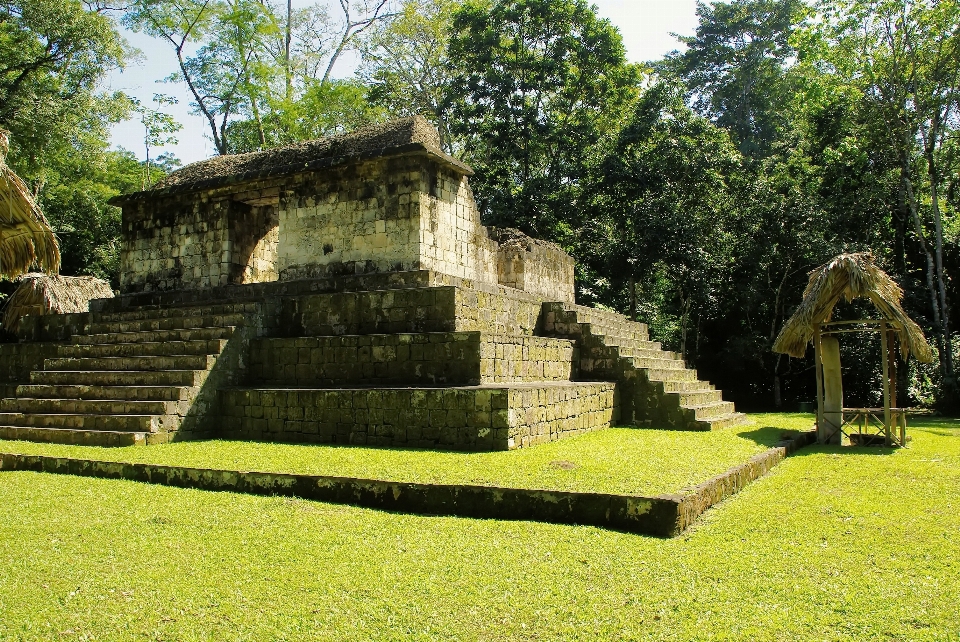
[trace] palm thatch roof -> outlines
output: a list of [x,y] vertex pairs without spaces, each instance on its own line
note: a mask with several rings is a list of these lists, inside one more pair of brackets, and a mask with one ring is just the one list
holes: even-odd
[[13,278],[25,273],[35,264],[48,273],[56,273],[60,267],[60,252],[54,233],[23,181],[6,165],[6,156],[9,149],[9,133],[0,129],[0,276]]
[[899,337],[901,350],[904,360],[910,353],[920,361],[928,363],[933,361],[932,351],[919,326],[907,316],[901,305],[904,291],[882,270],[877,266],[871,253],[853,253],[840,255],[811,271],[801,304],[782,329],[773,346],[773,351],[798,358],[802,358],[818,324],[829,321],[836,305],[843,296],[848,302],[859,297],[868,297]]
[[21,277],[18,287],[6,303],[3,318],[3,329],[15,333],[21,318],[26,315],[40,315],[85,312],[89,311],[89,301],[93,299],[114,297],[114,293],[109,283],[91,276],[70,277],[37,273],[30,273]]

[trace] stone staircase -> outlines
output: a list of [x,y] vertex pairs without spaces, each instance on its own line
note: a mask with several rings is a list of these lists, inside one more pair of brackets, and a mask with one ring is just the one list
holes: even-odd
[[711,384],[699,380],[696,370],[688,368],[679,353],[663,350],[659,342],[650,341],[647,326],[630,320],[617,313],[564,303],[544,303],[543,308],[543,331],[545,335],[578,340],[580,348],[580,379],[617,380],[621,385],[621,421],[639,425],[688,430],[710,430],[742,425],[747,421],[744,415],[735,411],[734,404],[723,400],[722,393]]
[[745,419],[711,384],[699,380],[678,355],[649,340],[647,327],[616,313],[569,304],[547,303],[509,288],[482,291],[456,285],[412,285],[400,289],[292,292],[293,284],[272,295],[244,286],[211,303],[200,303],[190,298],[152,303],[106,300],[91,313],[37,317],[25,346],[35,346],[18,381],[30,380],[0,400],[0,438],[104,446],[164,443],[175,438],[221,438],[489,450],[527,447],[617,423],[689,430],[707,430],[742,424]]
[[[114,313],[92,313],[68,343],[57,346],[57,357],[45,359],[41,370],[31,371],[29,384],[18,386],[15,397],[0,399],[0,438],[86,445],[119,446],[168,442],[177,432],[201,437],[204,428],[197,421],[215,402],[215,392],[203,394],[203,386],[223,358],[232,338],[257,315],[257,305],[243,304],[146,309]],[[232,367],[226,366],[220,378],[229,381]]]

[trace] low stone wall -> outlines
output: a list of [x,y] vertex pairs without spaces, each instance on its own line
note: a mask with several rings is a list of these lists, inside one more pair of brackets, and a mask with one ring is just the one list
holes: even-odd
[[[90,323],[92,318],[90,313],[67,313],[69,314],[28,315],[21,318],[16,335],[21,342],[56,342],[69,340],[73,335],[82,333]],[[91,305],[101,301],[109,301],[113,299],[91,300]]]
[[505,450],[553,441],[564,437],[610,426],[616,419],[615,383],[529,384],[504,387],[337,389],[235,389],[221,391],[221,437],[274,441],[355,444],[467,450]]
[[681,532],[693,524],[700,515],[712,506],[737,493],[748,485],[766,474],[792,453],[816,442],[816,431],[806,431],[785,438],[771,448],[753,457],[748,461],[725,472],[697,486],[688,492],[675,496],[678,500],[678,520],[676,531]]
[[573,341],[527,336],[484,335],[478,332],[456,333],[385,334],[261,339],[253,342],[250,355],[250,380],[260,384],[298,386],[330,386],[362,383],[373,385],[409,384],[424,385],[467,385],[543,381],[570,381],[575,375],[576,349]]
[[50,342],[39,342],[35,343],[0,343],[0,384],[16,384],[29,382],[31,370],[42,370],[44,359],[57,357],[59,344]]
[[282,496],[419,514],[442,515],[488,519],[534,520],[551,523],[589,525],[661,537],[676,536],[678,502],[671,498],[656,498],[584,492],[571,492],[471,485],[427,484],[313,475],[207,469],[100,461],[0,453],[0,471],[27,471],[133,481],[177,487],[272,496]]
[[0,454],[0,471],[28,471],[134,481],[196,489],[294,497],[418,514],[447,515],[477,518],[530,520],[567,524],[590,525],[661,537],[674,537],[686,530],[711,506],[740,491],[747,485],[765,474],[792,452],[815,441],[815,432],[806,432],[789,439],[687,492],[650,497],[583,492],[570,492],[487,486],[430,484],[325,476],[209,469],[99,461],[5,453]]
[[575,263],[572,257],[566,253],[557,245],[528,237],[517,230],[509,228],[489,228],[489,235],[498,242],[498,279],[500,284],[535,294],[548,301],[574,303],[575,297],[574,274]]

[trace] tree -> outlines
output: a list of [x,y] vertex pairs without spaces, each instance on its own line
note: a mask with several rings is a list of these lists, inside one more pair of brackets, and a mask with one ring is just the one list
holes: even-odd
[[784,127],[783,103],[789,100],[790,94],[784,83],[786,63],[795,53],[790,43],[790,36],[804,8],[803,0],[734,0],[730,2],[697,3],[697,14],[700,20],[695,37],[678,37],[687,47],[685,51],[670,53],[657,67],[660,72],[679,77],[684,81],[695,108],[702,114],[709,116],[719,126],[729,129],[743,154],[752,157],[762,157],[769,153],[780,129]]
[[48,179],[49,159],[86,155],[88,161],[99,153],[109,125],[125,117],[128,104],[122,95],[100,93],[96,87],[108,72],[123,65],[128,50],[110,17],[98,11],[85,9],[79,0],[8,0],[0,4],[0,126],[12,132],[12,146],[9,161],[16,171],[39,192]]
[[[141,189],[146,189],[152,184],[151,149],[173,144],[177,144],[178,140],[174,134],[182,129],[182,125],[174,120],[172,116],[160,110],[144,106],[138,100],[133,99],[134,109],[140,116],[141,122],[144,128],[144,140],[145,156],[143,178]],[[153,99],[154,104],[159,108],[165,105],[173,105],[177,103],[177,99],[161,94],[154,94]]]
[[486,222],[514,226],[541,237],[559,239],[578,212],[575,203],[577,189],[584,175],[586,157],[605,132],[615,129],[623,112],[636,95],[640,69],[627,63],[621,36],[607,20],[601,20],[584,0],[473,0],[463,5],[454,15],[448,58],[456,64],[448,85],[447,102],[451,107],[451,133],[464,139],[464,157],[477,171],[473,183]]
[[682,92],[674,85],[660,82],[643,93],[629,120],[594,171],[595,184],[592,190],[590,236],[603,238],[600,254],[591,258],[600,263],[603,274],[626,285],[629,313],[635,318],[643,291],[651,292],[660,287],[656,281],[667,281],[674,300],[665,302],[677,311],[679,348],[684,357],[690,356],[688,338],[692,319],[708,316],[715,305],[717,287],[727,275],[733,243],[731,221],[735,211],[733,195],[742,160],[727,133],[691,111],[683,102]]
[[[239,153],[254,151],[348,132],[370,123],[385,120],[389,114],[367,100],[368,88],[354,81],[333,80],[324,84],[315,84],[306,89],[299,99],[275,105],[262,120],[262,128],[252,119],[234,121],[228,128],[228,135],[234,152]],[[259,137],[262,131],[264,138]]]
[[454,144],[444,102],[451,64],[447,56],[453,11],[461,4],[460,0],[406,0],[397,15],[390,20],[381,22],[364,42],[361,48],[363,62],[358,72],[359,78],[370,87],[370,100],[397,116],[422,115],[438,128],[444,150],[453,153]]
[[276,32],[277,24],[267,5],[255,0],[136,0],[125,18],[127,26],[167,40],[175,53],[180,71],[168,80],[184,82],[193,97],[193,108],[205,119],[218,154],[228,154],[231,150],[227,125],[247,107],[258,124],[262,120],[259,110],[262,93],[276,71],[260,57],[263,37]]
[[911,230],[926,259],[926,281],[935,328],[943,383],[949,395],[956,395],[956,378],[953,362],[953,339],[944,256],[944,203],[941,193],[945,182],[944,149],[956,129],[960,92],[960,4],[952,0],[840,0],[822,3],[823,19],[806,33],[805,53],[811,65],[818,65],[858,92],[864,109],[874,111],[883,125],[887,146],[898,156],[900,173],[900,205],[913,225]]

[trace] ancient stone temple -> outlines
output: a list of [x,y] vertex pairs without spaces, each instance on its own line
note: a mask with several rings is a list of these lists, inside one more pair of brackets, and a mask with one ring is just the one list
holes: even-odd
[[123,210],[122,289],[117,298],[92,301],[90,313],[23,317],[15,344],[0,344],[0,438],[108,445],[155,443],[184,438],[221,438],[489,450],[525,447],[616,424],[703,430],[741,423],[743,417],[679,358],[648,339],[647,327],[619,315],[574,304],[573,260],[558,247],[510,230],[482,226],[469,185],[470,168],[441,151],[436,131],[422,118],[408,118],[335,137],[264,152],[216,158],[181,168],[151,190],[114,199]]

